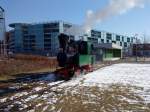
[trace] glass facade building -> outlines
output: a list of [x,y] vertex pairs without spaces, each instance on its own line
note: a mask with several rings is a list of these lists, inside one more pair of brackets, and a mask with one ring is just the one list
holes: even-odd
[[71,25],[72,24],[61,21],[53,21],[55,22],[39,23],[35,24],[19,23],[15,23],[8,25],[13,28],[10,32],[10,51],[14,52],[15,53],[23,53],[34,54],[45,55],[54,56],[57,54],[59,47],[58,35],[61,33],[64,33],[65,30],[71,27]]
[[122,47],[122,49],[125,49],[123,50],[130,48],[134,41],[133,37],[130,37],[117,34],[104,31],[91,30],[91,34],[90,34],[91,36],[87,39],[93,43],[97,44],[104,43],[113,43],[118,45]]
[[[59,44],[58,35],[61,33],[66,33],[67,29],[71,28],[74,25],[69,23],[61,21],[52,21],[54,22],[40,23],[35,24],[21,23],[14,23],[9,25],[12,29],[9,33],[10,38],[9,43],[9,50],[15,53],[21,53],[36,54],[43,55],[56,56],[57,52],[58,54]],[[87,37],[89,39],[86,39],[94,44],[98,44],[113,43],[118,45],[122,47],[123,51],[124,49],[128,49],[131,46],[133,42],[133,38],[116,34],[103,31],[91,30],[90,36],[89,34]],[[70,39],[75,39],[76,36],[71,34]]]

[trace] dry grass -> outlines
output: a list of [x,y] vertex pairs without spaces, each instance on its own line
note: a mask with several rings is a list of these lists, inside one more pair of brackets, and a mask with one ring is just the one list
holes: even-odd
[[[143,88],[128,85],[114,84],[116,85],[111,84],[113,85],[102,87],[101,88],[96,86],[92,87],[79,86],[63,87],[58,87],[48,90],[42,94],[38,94],[38,97],[30,100],[31,101],[24,102],[24,100],[19,100],[24,104],[28,107],[24,109],[24,111],[28,111],[33,110],[33,112],[150,112],[150,103],[146,103],[141,95],[136,93],[136,91],[143,91]],[[14,107],[11,108],[10,111],[19,111],[19,107],[23,107],[22,105],[18,104],[14,104]],[[43,86],[45,87],[45,83]]]
[[12,78],[14,75],[24,73],[28,73],[33,72],[31,73],[38,72],[47,72],[55,68],[56,68],[57,64],[56,58],[52,58],[50,59],[46,57],[39,56],[23,55],[17,55],[12,59],[0,61],[0,80],[10,78]]
[[[124,112],[128,111],[141,112],[149,112],[150,110],[150,104],[146,104],[143,99],[142,97],[135,93],[133,92],[136,90],[142,90],[142,88],[130,87],[128,86],[112,85],[107,88],[107,89],[96,87],[80,87],[74,88],[74,90],[69,90],[64,93],[65,94],[57,95],[59,96],[57,102],[53,105],[49,105],[46,111],[44,112],[47,112],[53,108],[53,111],[51,112]],[[65,89],[64,87],[63,91]],[[73,91],[75,90],[76,88],[76,91]]]
[[150,107],[149,107],[143,103],[143,99],[139,96],[131,91],[131,88],[127,87],[122,87],[114,85],[113,85],[106,89],[100,89],[97,87],[91,87],[93,88],[86,87],[82,87],[78,89],[78,91],[73,93],[69,91],[67,92],[58,99],[56,106],[55,111],[61,110],[61,112],[109,112],[118,111],[116,112],[123,111],[136,111],[146,112],[150,111]]

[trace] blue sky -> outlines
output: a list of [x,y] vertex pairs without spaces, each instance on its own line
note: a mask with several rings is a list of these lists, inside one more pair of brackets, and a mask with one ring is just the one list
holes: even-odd
[[[6,25],[16,22],[26,22],[30,23],[35,22],[43,22],[53,20],[62,20],[70,22],[76,24],[81,24],[84,22],[87,10],[91,10],[96,11],[96,10],[104,7],[108,4],[108,0],[0,0],[0,6],[2,6],[6,11]],[[95,25],[94,29],[103,30],[116,33],[128,35],[133,35],[136,33],[144,34],[142,33],[150,34],[150,4],[146,4],[144,8],[137,8],[126,13],[125,14],[116,16],[108,19],[99,24]]]

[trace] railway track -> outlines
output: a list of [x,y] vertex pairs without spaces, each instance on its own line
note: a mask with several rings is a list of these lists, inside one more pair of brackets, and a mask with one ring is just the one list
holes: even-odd
[[44,92],[49,91],[51,90],[49,89],[51,89],[58,86],[63,83],[65,82],[63,81],[64,82],[60,82],[56,84],[52,85],[49,87],[42,89],[38,91],[33,92],[26,95],[21,96],[17,98],[12,99],[14,100],[9,100],[6,102],[0,104],[0,112],[5,108],[10,105],[17,101],[22,101],[20,100],[28,98],[30,96],[38,94],[38,97],[42,95]]
[[[22,112],[26,112],[33,109],[39,110],[45,106],[48,106],[48,104],[44,103],[43,102],[40,106],[36,107],[34,106],[39,104],[35,102],[36,103],[34,103],[30,106],[28,106],[28,107],[21,110]],[[57,94],[64,94],[65,91],[58,92],[56,91],[51,91],[54,92]],[[69,87],[69,91],[71,91],[78,85],[74,85],[76,86]],[[35,107],[35,108],[34,109],[34,107]]]
[[[59,83],[49,86],[51,87],[45,87],[45,88],[38,91],[32,91],[34,92],[30,91],[29,94],[25,95],[15,98],[12,100],[8,99],[10,100],[7,100],[7,102],[1,103],[0,106],[0,112],[4,109],[8,107],[6,106],[8,106],[15,103],[17,101],[23,102],[21,101],[24,100],[30,97],[30,96],[37,95],[39,95],[35,98],[33,99],[37,99],[36,98],[41,96],[45,93],[44,92],[48,91],[49,92],[55,92],[51,90],[53,88],[58,86],[63,83],[64,83],[64,81]],[[101,64],[101,66],[95,66],[94,68],[94,72],[96,70],[104,67],[107,66],[114,64],[115,63],[104,63],[106,64]],[[22,109],[23,112],[28,110],[34,107],[33,106],[32,104],[31,106],[29,106],[25,108]],[[33,87],[39,87],[39,85],[35,86]],[[25,102],[28,103],[28,101]]]

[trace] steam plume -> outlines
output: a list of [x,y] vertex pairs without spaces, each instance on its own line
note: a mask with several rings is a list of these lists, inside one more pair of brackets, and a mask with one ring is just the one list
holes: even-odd
[[136,8],[143,8],[145,3],[146,2],[150,0],[110,0],[108,6],[104,7],[102,10],[98,10],[95,12],[94,12],[91,10],[87,12],[87,16],[84,25],[83,23],[83,28],[86,32],[86,33],[90,31],[92,26],[96,24],[97,22],[101,22],[106,19],[108,19],[108,18],[116,15],[125,13],[130,10]]

